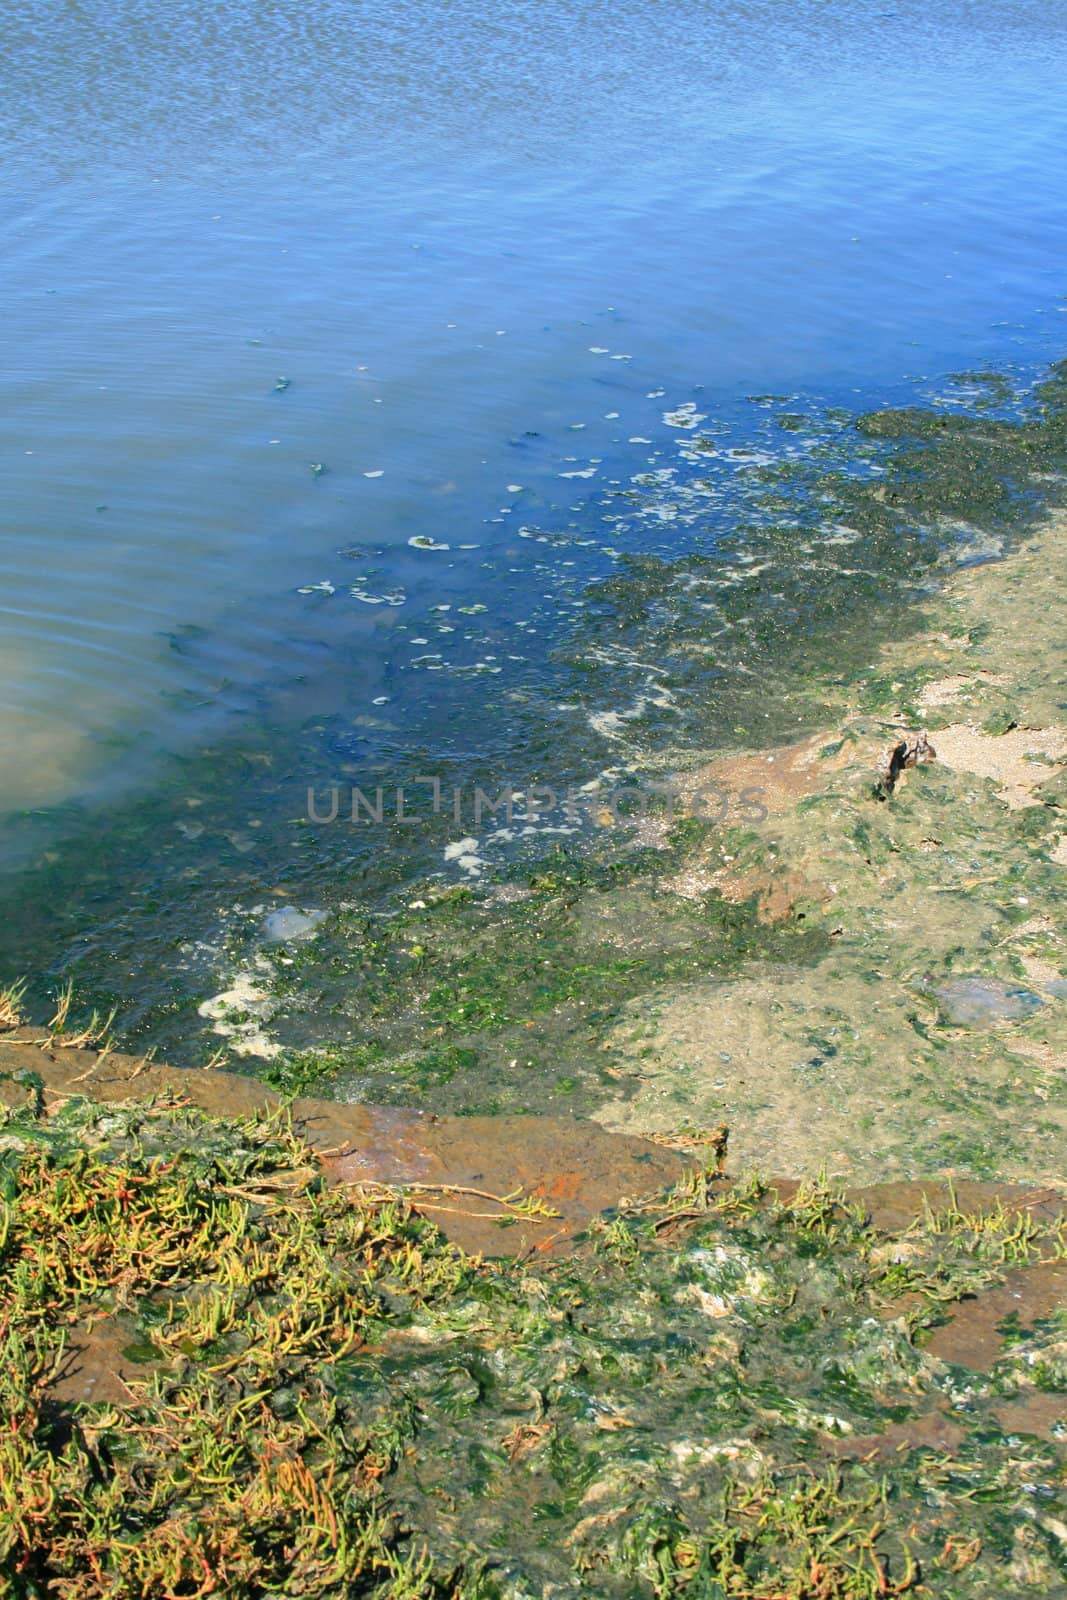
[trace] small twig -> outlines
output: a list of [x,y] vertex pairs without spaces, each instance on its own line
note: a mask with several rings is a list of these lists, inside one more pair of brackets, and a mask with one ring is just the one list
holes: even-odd
[[[395,1188],[370,1182],[357,1185],[364,1192],[377,1189],[390,1199],[421,1194],[436,1194],[451,1198],[462,1195],[488,1201],[504,1209],[501,1214],[534,1221],[553,1220],[560,1217],[561,1213],[532,1197],[517,1201],[512,1195],[503,1197],[468,1186],[449,1184],[398,1183]],[[418,1209],[435,1210],[456,1210],[449,1207],[421,1203]],[[461,1214],[473,1216],[497,1215],[462,1212]],[[516,1190],[513,1194],[517,1195],[522,1191]]]
[[98,1069],[102,1063],[107,1052],[100,1053],[86,1071],[82,1074],[69,1080],[72,1083],[81,1083],[93,1075]]
[[[429,1212],[453,1214],[476,1220],[485,1220],[500,1221],[504,1219],[519,1221],[520,1215],[510,1211],[487,1213],[474,1212],[463,1208],[425,1202],[418,1202],[414,1208],[420,1212]],[[553,1219],[539,1216],[530,1216],[523,1214],[521,1220],[543,1222]]]

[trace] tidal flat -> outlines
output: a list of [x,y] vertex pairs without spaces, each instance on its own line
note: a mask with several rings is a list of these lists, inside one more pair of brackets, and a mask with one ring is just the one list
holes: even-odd
[[[1054,514],[1040,532],[1002,562],[968,568],[949,579],[927,610],[928,626],[900,646],[887,644],[854,685],[841,715],[821,731],[785,748],[723,759],[692,775],[691,783],[733,789],[762,780],[768,817],[762,827],[711,836],[664,887],[692,903],[717,890],[731,903],[752,905],[767,926],[802,926],[824,952],[803,966],[762,963],[735,979],[678,984],[629,1006],[615,1033],[633,1092],[594,1113],[609,1127],[658,1129],[686,1119],[731,1121],[747,1162],[810,1175],[822,1167],[864,1181],[941,1172],[1062,1182],[1067,1133],[1063,789],[1067,743],[1063,678],[1067,524]],[[925,729],[931,753],[884,793],[876,776],[883,751]]]
[[[4,1353],[0,1560],[14,1596],[352,1595],[510,1600],[567,1595],[755,1600],[867,1600],[912,1593],[947,1600],[1067,1594],[1067,1237],[1064,1219],[1065,1076],[1063,595],[1067,523],[1054,506],[1064,413],[1058,386],[1032,435],[974,423],[932,446],[950,496],[974,496],[964,550],[1003,537],[998,559],[931,561],[934,582],[858,665],[808,682],[818,717],[799,739],[707,758],[670,752],[683,792],[760,790],[766,817],[751,826],[645,819],[639,839],[612,815],[576,850],[473,886],[429,881],[387,920],[338,912],[309,938],[286,943],[266,992],[279,1003],[331,963],[358,1038],[272,1057],[259,1080],[113,1054],[105,1018],[81,1019],[70,1002],[36,1026],[9,992],[3,1013]],[[557,1082],[515,1093],[522,1053],[559,1064]],[[1009,473],[960,468],[960,450],[1011,453]],[[876,520],[912,467],[865,489]],[[273,1017],[219,1013],[231,1041]],[[1032,497],[1017,489],[1029,456]]]

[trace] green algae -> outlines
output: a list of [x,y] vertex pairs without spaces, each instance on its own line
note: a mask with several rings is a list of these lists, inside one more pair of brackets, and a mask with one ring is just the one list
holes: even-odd
[[[1064,1592],[1065,1440],[1005,1433],[996,1414],[1006,1395],[1067,1395],[1060,1316],[1032,1318],[1025,1299],[990,1375],[930,1356],[924,1342],[957,1304],[1036,1262],[1064,1258],[1064,1224],[1012,1210],[925,1209],[888,1234],[824,1181],[782,1197],[755,1180],[729,1188],[699,1168],[677,1189],[594,1225],[579,1256],[531,1269],[462,1257],[396,1193],[323,1190],[310,1154],[279,1118],[224,1123],[167,1102],[101,1107],[70,1099],[45,1122],[30,1107],[4,1116],[3,1380],[0,1384],[0,1567],[13,1596],[194,1595],[208,1579],[220,1595],[514,1600],[543,1595],[860,1600],[915,1591],[961,1600],[1001,1596],[1007,1567],[1020,1594]],[[119,1325],[136,1358],[121,1401],[83,1402],[57,1383],[64,1341],[87,1316]],[[934,1415],[952,1423],[952,1449],[925,1444],[921,1420]]]
[[[440,897],[447,818],[416,831],[387,826],[372,837],[309,825],[291,773],[336,779],[330,753],[352,735],[343,718],[315,717],[291,740],[265,729],[176,771],[174,792],[115,811],[86,852],[83,837],[46,853],[21,884],[16,975],[31,967],[35,1010],[70,972],[100,1010],[119,1006],[126,1044],[159,1046],[180,1063],[203,1064],[219,1043],[195,1009],[219,974],[254,962],[275,1007],[269,1030],[284,1054],[268,1068],[275,1082],[300,1089],[318,1077],[363,1095],[465,1110],[550,1108],[562,1096],[579,1111],[610,1103],[631,1070],[616,1028],[658,1008],[672,992],[751,968],[788,986],[840,936],[813,903],[797,902],[791,923],[769,931],[752,903],[737,906],[710,891],[698,905],[661,892],[669,876],[705,860],[709,836],[677,831],[666,853],[636,850],[624,831],[583,825],[566,855],[533,841],[455,900]],[[555,634],[553,698],[525,687],[496,709],[530,757],[529,773],[586,777],[605,760],[605,742],[592,725],[605,707],[629,703],[623,742],[608,751],[625,777],[667,771],[717,747],[774,745],[815,727],[859,750],[875,725],[925,720],[920,697],[930,671],[911,660],[938,609],[937,586],[957,567],[1014,545],[1060,492],[1067,463],[1067,363],[1012,407],[987,374],[961,376],[958,399],[978,390],[997,404],[810,418],[801,456],[746,468],[745,515],[724,533],[712,509],[694,512],[690,553],[622,557],[612,578],[593,585],[572,645]],[[281,892],[290,903],[335,905],[342,892],[361,908],[336,911],[317,939],[273,953],[261,946],[261,917]],[[900,853],[852,796],[849,851],[886,869]],[[1011,823],[1010,866],[1021,892],[1044,892],[1025,840],[1040,848],[1040,824],[1030,815]],[[1034,716],[1036,704],[1023,681],[982,691],[990,728]],[[958,810],[960,785],[924,777],[925,822],[935,835]],[[767,830],[739,841],[727,825],[714,831],[725,856],[738,847],[746,866],[772,867]],[[956,1128],[925,1135],[914,1148],[943,1163],[964,1135]],[[578,882],[576,862],[589,847],[614,880]],[[809,1073],[838,1070],[806,1037],[797,1058]],[[978,1136],[972,1153],[984,1172],[1004,1128]],[[719,449],[711,428],[680,441],[693,454]],[[403,753],[403,770],[434,770],[427,747]],[[810,825],[838,804],[832,792],[808,800]],[[983,619],[969,617],[960,644],[979,652]],[[866,1005],[872,976],[835,1010]],[[879,1046],[868,1042],[855,1070],[874,1071]],[[881,951],[868,939],[863,970],[880,971]],[[668,697],[647,695],[649,662]],[[241,806],[256,813],[241,834],[232,827]],[[935,1039],[921,1070],[937,1071]],[[862,1094],[855,1116],[875,1116]],[[913,1006],[912,1035],[927,1024]],[[1060,780],[1048,777],[1049,810]],[[978,848],[989,871],[995,850]],[[505,902],[499,887],[527,897]]]
[[[564,1093],[574,1110],[597,1104],[603,1097],[605,1039],[634,990],[653,992],[662,985],[735,970],[751,959],[808,963],[827,949],[826,934],[802,926],[768,927],[749,905],[735,906],[714,893],[695,905],[659,894],[659,882],[677,869],[694,837],[706,836],[699,823],[665,850],[617,853],[617,846],[576,856],[560,852],[519,883],[521,898],[499,905],[487,891],[452,891],[382,918],[342,912],[315,946],[276,968],[271,989],[281,1002],[300,993],[309,968],[320,984],[321,1016],[333,1009],[344,1037],[270,1066],[265,1076],[278,1086],[303,1088],[319,1075],[341,1090],[355,1080],[370,1097],[405,1105],[430,1094],[437,1110],[543,1110]],[[551,1061],[554,1073],[516,1074],[516,1067]]]
[[[1067,464],[1067,362],[1056,365],[1017,417],[1003,418],[916,407],[870,413],[826,438],[807,458],[760,469],[762,516],[717,539],[714,550],[675,557],[624,557],[614,578],[598,586],[583,625],[581,668],[575,660],[576,682],[594,690],[600,678],[626,664],[609,645],[621,633],[634,660],[654,661],[675,702],[665,727],[674,747],[712,749],[738,725],[771,745],[820,724],[841,701],[840,688],[865,670],[875,641],[904,640],[922,627],[921,599],[949,560],[988,559],[1019,540],[1059,497]],[[864,463],[860,441],[880,451]],[[744,557],[745,566],[723,567],[731,555]],[[594,661],[599,646],[609,651],[602,668]],[[663,717],[654,730],[663,740]]]

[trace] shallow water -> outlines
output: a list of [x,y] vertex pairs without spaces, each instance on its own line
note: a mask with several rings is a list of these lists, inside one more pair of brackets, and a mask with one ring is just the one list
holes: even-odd
[[[177,783],[231,811],[217,878],[246,856],[265,786],[245,747],[314,778],[362,760],[413,757],[504,763],[515,737],[564,748],[555,702],[552,645],[618,556],[717,547],[751,505],[745,468],[802,456],[823,438],[797,439],[747,396],[778,393],[800,414],[971,394],[948,374],[997,365],[1024,383],[1062,346],[1064,308],[1067,4],[956,7],[650,3],[385,8],[367,3],[167,6],[16,0],[0,24],[6,331],[0,415],[3,808],[38,810],[7,831],[16,861],[72,827],[114,828],[119,792]],[[99,938],[130,883],[128,862],[90,852],[62,934],[37,935],[40,905],[27,906],[12,959]],[[590,723],[594,762],[615,752],[620,723],[670,708],[612,659]],[[633,479],[677,467],[691,405],[721,443],[697,502],[669,478]],[[146,823],[143,850],[159,854],[152,894],[193,869]],[[289,842],[275,833],[255,865],[262,882],[286,882]],[[300,740],[309,725],[321,733],[315,765]]]
[[[339,670],[330,651],[343,639],[345,695],[369,701],[380,686],[395,619],[341,591],[330,607],[299,588],[348,577],[335,552],[356,539],[385,547],[384,584],[429,592],[476,583],[525,511],[560,499],[560,474],[611,453],[638,471],[636,434],[663,441],[662,412],[700,386],[716,410],[752,388],[878,399],[923,373],[1038,354],[1060,334],[1063,281],[1067,7],[798,6],[580,5],[475,7],[384,9],[374,5],[68,5],[51,2],[9,6],[3,26],[5,290],[10,340],[2,376],[4,686],[0,743],[19,752],[3,781],[9,806],[63,799],[101,770],[124,777],[151,748],[181,746],[217,714],[247,712],[262,685]],[[421,534],[479,550],[411,561],[406,540]],[[536,429],[532,450],[508,443]]]

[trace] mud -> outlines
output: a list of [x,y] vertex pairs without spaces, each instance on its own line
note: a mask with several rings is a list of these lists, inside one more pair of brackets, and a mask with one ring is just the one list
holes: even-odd
[[[178,1099],[219,1117],[241,1117],[287,1105],[296,1126],[318,1154],[328,1180],[339,1185],[419,1184],[436,1190],[420,1202],[449,1238],[471,1252],[507,1256],[562,1248],[600,1212],[676,1181],[684,1169],[683,1157],[657,1143],[609,1133],[597,1124],[570,1118],[500,1117],[441,1117],[415,1111],[302,1098],[286,1101],[258,1080],[231,1073],[169,1067],[117,1054],[58,1048],[38,1043],[40,1032],[23,1027],[0,1038],[0,1104],[24,1105],[27,1087],[3,1074],[38,1074],[48,1108],[71,1096],[116,1103],[159,1096]],[[522,1217],[492,1199],[519,1191],[544,1202],[544,1215]],[[480,1191],[479,1195],[448,1194],[449,1189]]]
[[834,1439],[826,1441],[829,1453],[839,1458],[867,1461],[920,1449],[924,1449],[947,1455],[954,1454],[967,1436],[965,1429],[941,1411],[924,1414],[918,1418],[891,1424],[880,1434],[864,1434],[845,1439]]

